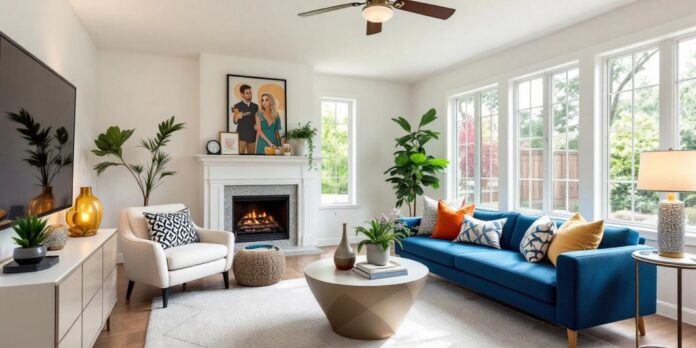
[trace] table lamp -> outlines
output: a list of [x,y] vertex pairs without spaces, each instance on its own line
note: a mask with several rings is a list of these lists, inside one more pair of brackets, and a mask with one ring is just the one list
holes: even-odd
[[653,151],[641,153],[637,190],[667,192],[667,199],[659,202],[658,221],[658,251],[661,256],[676,258],[684,257],[685,231],[685,204],[677,199],[677,192],[685,192],[696,191],[696,151],[671,150]]

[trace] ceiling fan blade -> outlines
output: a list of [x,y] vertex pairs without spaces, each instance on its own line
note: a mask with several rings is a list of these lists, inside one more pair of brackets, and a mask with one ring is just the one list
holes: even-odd
[[338,5],[328,7],[310,11],[299,13],[298,16],[305,17],[329,12],[345,8],[360,6],[364,5],[366,3],[355,2],[351,2],[353,3],[349,3]]
[[396,0],[393,5],[394,8],[410,12],[428,16],[445,20],[452,16],[456,10],[454,9],[410,0]]
[[367,28],[366,33],[367,35],[371,35],[379,33],[382,31],[382,23],[379,23],[367,21]]

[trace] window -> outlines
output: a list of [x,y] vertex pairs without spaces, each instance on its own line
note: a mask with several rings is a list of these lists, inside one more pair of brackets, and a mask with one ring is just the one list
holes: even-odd
[[[696,149],[696,37],[678,41],[677,52],[677,79],[676,83],[677,101],[677,127],[679,140],[678,144],[681,149],[690,150]],[[680,193],[680,200],[684,201],[686,206],[687,226],[692,228],[696,226],[696,192]]]
[[553,136],[552,140],[553,148],[552,174],[553,210],[559,212],[576,212],[579,208],[579,126],[579,71],[577,68],[552,74],[551,101]]
[[346,99],[328,98],[321,98],[321,153],[322,157],[321,168],[321,205],[343,205],[354,204],[353,183],[354,164],[352,147],[354,134],[353,129],[355,101]]
[[467,94],[454,98],[456,136],[455,152],[457,165],[455,174],[456,186],[456,197],[479,205],[498,208],[498,94],[496,89],[494,88]]
[[518,130],[518,168],[517,179],[518,205],[521,209],[541,211],[552,211],[558,213],[568,213],[577,211],[579,207],[578,167],[579,133],[579,69],[574,67],[553,71],[518,81],[515,90],[515,112]]
[[608,193],[608,217],[611,219],[656,225],[658,193],[636,190],[640,153],[656,149],[660,146],[659,131],[660,120],[659,111],[659,92],[660,58],[658,49],[652,48],[609,59],[607,65],[607,81],[608,149],[607,187]]

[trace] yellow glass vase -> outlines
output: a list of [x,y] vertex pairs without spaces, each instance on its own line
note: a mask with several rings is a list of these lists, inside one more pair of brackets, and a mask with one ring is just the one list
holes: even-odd
[[101,222],[103,214],[103,208],[102,204],[97,197],[93,195],[91,187],[81,187],[79,196],[76,199],[73,207],[69,209],[66,215],[66,221],[69,227],[70,237],[83,237],[92,236],[96,234]]

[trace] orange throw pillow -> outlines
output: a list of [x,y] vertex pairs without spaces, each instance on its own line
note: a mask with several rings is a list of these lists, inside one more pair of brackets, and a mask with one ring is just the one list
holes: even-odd
[[475,205],[473,204],[469,204],[457,209],[451,207],[441,199],[438,203],[438,210],[437,221],[433,232],[431,238],[454,240],[460,234],[461,225],[465,215],[473,216]]

